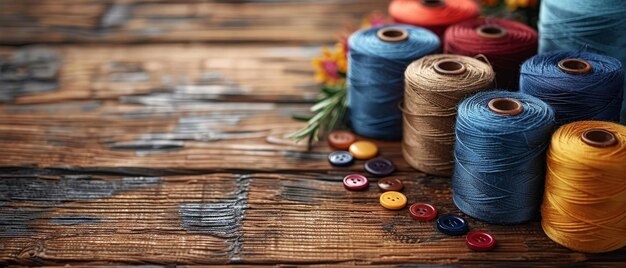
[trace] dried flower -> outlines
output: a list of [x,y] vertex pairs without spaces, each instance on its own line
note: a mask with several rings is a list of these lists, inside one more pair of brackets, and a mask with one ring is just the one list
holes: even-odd
[[329,85],[337,85],[341,84],[345,82],[345,76],[347,69],[347,60],[345,50],[342,44],[336,44],[334,52],[327,48],[323,48],[321,57],[313,59],[312,62],[316,70],[316,80],[321,83]]

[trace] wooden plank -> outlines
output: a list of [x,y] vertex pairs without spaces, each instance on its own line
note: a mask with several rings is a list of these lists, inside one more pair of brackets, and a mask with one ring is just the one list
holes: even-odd
[[[234,103],[200,102],[192,101],[169,104],[125,104],[114,101],[78,101],[55,104],[7,105],[0,107],[0,148],[0,167],[26,166],[55,167],[74,169],[141,169],[218,170],[257,170],[262,171],[285,170],[362,170],[362,161],[349,168],[333,168],[326,160],[327,154],[332,151],[323,141],[315,145],[312,151],[307,151],[305,143],[296,144],[282,136],[303,127],[304,123],[291,119],[292,113],[306,113],[309,104]],[[402,159],[399,142],[375,141],[381,148],[381,155],[394,160],[399,170],[412,170]],[[138,103],[146,102],[154,96],[147,95],[135,98]]]
[[[142,263],[213,264],[238,263],[261,264],[388,264],[411,263],[468,265],[485,264],[510,266],[525,265],[550,266],[575,262],[583,262],[617,266],[626,262],[626,249],[607,254],[585,254],[570,251],[549,240],[543,233],[537,221],[515,226],[495,226],[469,219],[471,230],[483,230],[492,233],[499,242],[493,252],[473,252],[465,246],[463,237],[448,236],[435,231],[432,221],[421,222],[410,219],[406,208],[399,211],[386,210],[378,204],[378,191],[374,183],[366,192],[352,192],[344,190],[340,179],[347,172],[296,174],[288,173],[274,174],[219,174],[153,177],[138,177],[55,175],[19,177],[7,174],[0,176],[0,264],[99,264]],[[462,214],[451,204],[449,179],[432,177],[415,172],[395,174],[406,183],[404,191],[411,203],[419,201],[435,204],[442,213]],[[32,173],[47,173],[44,169]]]
[[[181,101],[256,101],[279,102],[313,102],[319,93],[319,87],[314,80],[311,58],[319,54],[319,47],[262,45],[175,45],[105,46],[92,46],[27,47],[20,49],[0,48],[0,56],[6,64],[16,64],[14,58],[18,55],[56,54],[57,60],[46,64],[59,64],[58,73],[55,82],[59,84],[51,90],[26,90],[24,86],[14,88],[8,87],[7,91],[14,92],[4,99],[0,97],[0,102],[31,103],[41,103],[88,99],[116,99],[125,96],[155,93],[167,93],[169,99]],[[26,64],[23,68],[28,69],[30,65]]]
[[216,41],[223,42],[256,41],[285,42],[332,42],[336,32],[348,25],[359,25],[365,15],[375,10],[385,11],[389,1],[371,0],[326,0],[322,1],[314,0],[237,1],[155,0],[96,1],[66,0],[20,1],[0,0],[0,44],[63,43],[70,42],[109,43]]

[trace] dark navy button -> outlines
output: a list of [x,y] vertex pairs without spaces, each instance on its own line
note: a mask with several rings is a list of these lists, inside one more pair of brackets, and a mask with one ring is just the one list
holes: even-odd
[[378,176],[386,176],[394,172],[395,171],[395,167],[393,163],[389,160],[382,158],[378,158],[367,161],[364,165],[365,170],[373,175]]
[[331,164],[335,166],[348,166],[353,164],[354,160],[354,158],[349,152],[345,151],[337,151],[333,152],[328,155],[328,159]]
[[437,229],[441,232],[448,235],[452,235],[456,236],[465,234],[469,230],[469,226],[467,221],[460,217],[455,215],[442,215],[437,219],[436,224]]

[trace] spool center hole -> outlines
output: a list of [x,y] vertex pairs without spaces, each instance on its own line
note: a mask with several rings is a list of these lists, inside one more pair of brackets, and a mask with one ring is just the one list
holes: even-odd
[[567,60],[562,63],[563,66],[569,69],[578,70],[582,70],[586,69],[588,65],[585,63],[581,61],[575,60]]
[[520,105],[517,103],[513,101],[506,99],[498,99],[500,100],[495,100],[493,103],[493,107],[494,107],[499,110],[506,111],[513,111],[517,109],[519,109]]
[[487,27],[483,27],[479,30],[483,33],[487,35],[501,35],[503,32],[501,28],[493,26],[485,26]]
[[383,36],[391,38],[397,38],[403,36],[404,34],[402,31],[394,29],[388,29],[382,32],[382,34]]
[[598,147],[604,147],[611,146],[617,143],[617,140],[614,134],[606,130],[600,129],[594,129],[583,132],[582,137],[583,141],[590,145]]
[[442,61],[437,64],[440,69],[447,71],[457,71],[463,69],[463,65],[461,63],[454,61]]
[[425,6],[440,6],[444,4],[444,1],[442,0],[421,0],[421,3]]

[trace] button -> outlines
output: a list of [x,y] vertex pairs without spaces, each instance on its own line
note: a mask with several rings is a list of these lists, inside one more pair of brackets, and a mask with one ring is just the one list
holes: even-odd
[[384,158],[375,158],[377,159],[372,159],[367,161],[364,165],[365,170],[373,175],[378,176],[385,176],[389,175],[395,171],[395,167],[393,163],[389,160]]
[[469,232],[466,237],[466,243],[469,248],[476,251],[488,251],[494,248],[496,243],[495,238],[491,235],[487,233],[479,231]]
[[469,227],[467,221],[460,217],[455,215],[443,215],[437,219],[436,224],[437,229],[441,232],[445,234],[452,235],[460,235],[464,234],[468,231]]
[[333,152],[328,155],[328,159],[331,164],[335,166],[348,166],[353,164],[354,160],[354,158],[349,152],[345,151],[337,151]]
[[384,207],[388,209],[394,210],[398,210],[403,208],[407,205],[407,200],[406,196],[399,192],[391,191],[389,191],[382,194],[381,195],[379,199],[380,204]]
[[356,136],[348,131],[332,131],[328,136],[328,142],[331,147],[341,150],[347,150],[350,146],[352,144],[356,141]]
[[433,206],[429,204],[425,203],[416,203],[412,205],[411,205],[409,209],[409,212],[412,218],[418,220],[430,220],[434,219],[437,215],[437,209]]
[[377,184],[380,189],[385,192],[388,191],[401,191],[403,188],[403,184],[399,179],[395,178],[385,178],[380,180],[379,180]]
[[378,150],[377,146],[373,143],[368,141],[358,141],[349,146],[349,152],[357,159],[370,159],[374,157],[378,154]]
[[368,180],[366,177],[359,174],[351,174],[344,177],[343,182],[345,188],[349,190],[356,191],[362,190],[368,188],[369,184]]

